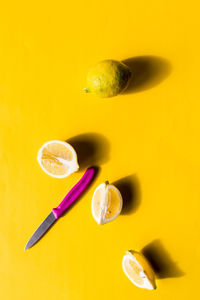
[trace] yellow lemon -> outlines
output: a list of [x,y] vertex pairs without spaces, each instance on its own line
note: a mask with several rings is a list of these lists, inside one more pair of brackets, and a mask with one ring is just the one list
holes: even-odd
[[156,289],[155,274],[151,266],[145,257],[142,253],[136,251],[130,250],[131,251],[127,251],[123,258],[122,263],[123,270],[127,277],[129,278],[132,283],[138,287],[150,290]]
[[53,177],[59,178],[63,178],[68,176],[79,169],[79,166],[77,162],[77,156],[75,151],[71,145],[65,142],[56,140],[46,142],[39,150],[37,159],[42,169],[49,175]]
[[93,93],[101,97],[111,97],[115,96],[123,91],[124,91],[128,84],[131,77],[131,72],[128,66],[121,62],[113,60],[105,60],[100,62],[89,70],[87,78],[87,85],[84,91],[88,93]]
[[108,180],[107,182],[104,183],[99,185],[96,189],[93,196],[92,201],[92,214],[94,218],[98,224],[104,224],[116,218],[120,213],[122,208],[122,204],[123,202],[122,197],[118,189],[113,185],[109,184]]

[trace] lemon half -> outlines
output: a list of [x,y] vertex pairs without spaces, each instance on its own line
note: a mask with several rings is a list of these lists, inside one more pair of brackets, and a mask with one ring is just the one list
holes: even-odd
[[105,182],[105,183],[100,184],[96,189],[93,195],[92,202],[92,214],[94,218],[98,224],[104,224],[113,220],[120,214],[122,207],[123,200],[119,190],[113,185],[109,184],[109,182]]
[[39,150],[37,159],[42,169],[49,175],[53,177],[59,178],[63,178],[68,176],[79,169],[79,166],[77,160],[77,156],[75,151],[71,145],[65,142],[57,140],[53,140],[53,141],[46,142]]
[[122,263],[123,270],[126,275],[132,283],[138,287],[150,290],[156,289],[155,274],[151,266],[145,257],[142,253],[136,251],[130,250],[131,251],[127,251],[123,258]]

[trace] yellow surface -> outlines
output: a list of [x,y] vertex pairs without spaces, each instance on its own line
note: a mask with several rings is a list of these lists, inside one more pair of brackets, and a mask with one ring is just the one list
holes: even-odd
[[[1,299],[7,300],[58,299],[82,300],[95,299],[154,299],[170,300],[199,298],[200,228],[200,117],[199,72],[200,68],[199,51],[199,1],[104,1],[87,1],[34,1],[5,1],[1,4],[0,17],[0,183],[0,283]],[[48,233],[36,246],[24,252],[24,247],[29,237],[50,211],[83,174],[83,170],[65,179],[51,178],[42,171],[36,160],[38,150],[44,142],[54,139],[64,140],[90,132],[94,135],[83,136],[98,144],[98,155],[92,155],[97,165],[101,165],[101,172],[89,191]],[[132,93],[109,99],[100,99],[82,92],[89,67],[100,60],[110,58],[120,60],[143,55],[161,57],[168,60],[172,67],[171,74],[162,79],[158,75],[154,81],[148,80]],[[159,280],[157,290],[152,292],[138,289],[127,279],[122,270],[122,257],[127,249],[139,250],[158,239],[149,247],[160,246],[155,249],[162,257],[160,244],[181,270],[173,274],[176,278],[163,274],[164,279]],[[107,179],[111,182],[132,174],[128,179],[135,182],[139,190],[137,207],[128,210],[114,221],[104,226],[98,226],[91,215],[91,198],[96,186]],[[87,163],[91,163],[91,155]]]

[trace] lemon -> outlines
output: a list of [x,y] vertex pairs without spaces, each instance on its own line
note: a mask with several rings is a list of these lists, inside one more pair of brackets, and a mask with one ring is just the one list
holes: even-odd
[[132,283],[138,287],[150,290],[156,289],[155,274],[151,266],[145,257],[142,253],[136,251],[130,250],[131,251],[127,251],[123,258],[122,264],[123,270]]
[[131,72],[128,66],[121,62],[113,60],[105,60],[100,62],[89,70],[87,77],[87,85],[84,91],[88,93],[93,93],[101,97],[111,97],[115,96],[123,91],[127,86],[131,77]]
[[79,166],[77,160],[77,156],[75,151],[71,145],[65,142],[56,140],[46,142],[39,150],[37,159],[42,169],[49,175],[53,177],[59,178],[63,178],[78,170]]
[[122,204],[123,202],[122,197],[118,189],[113,185],[109,184],[108,180],[107,182],[100,184],[96,189],[93,195],[92,202],[92,214],[94,218],[98,224],[104,224],[116,218],[120,213],[122,208]]

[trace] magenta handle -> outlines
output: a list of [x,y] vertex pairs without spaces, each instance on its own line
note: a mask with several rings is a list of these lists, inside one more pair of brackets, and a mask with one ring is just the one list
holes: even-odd
[[89,167],[91,168],[88,168],[82,177],[78,182],[69,192],[62,201],[57,208],[53,208],[52,211],[57,220],[69,207],[70,207],[85,190],[91,182],[95,174],[95,168],[93,167]]

